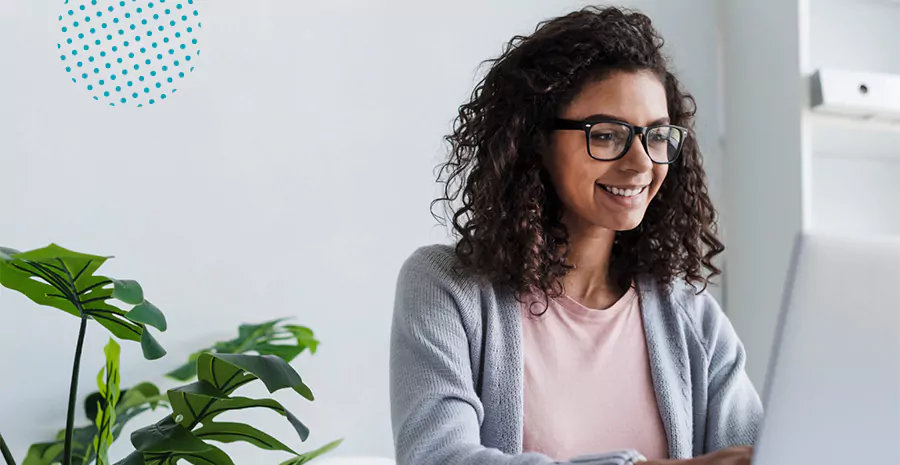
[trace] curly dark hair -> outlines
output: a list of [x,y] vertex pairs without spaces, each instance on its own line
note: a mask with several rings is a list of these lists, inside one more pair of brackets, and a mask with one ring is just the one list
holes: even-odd
[[[562,279],[573,267],[566,263],[570,236],[562,220],[562,206],[539,155],[549,147],[550,131],[546,123],[560,113],[587,83],[600,80],[615,71],[650,71],[664,84],[671,123],[692,129],[697,104],[669,69],[669,63],[662,51],[663,40],[646,15],[629,9],[590,7],[539,24],[532,36],[514,36],[499,57],[484,62],[492,66],[472,93],[469,101],[460,107],[451,134],[445,137],[450,147],[449,161],[440,166],[438,181],[443,183],[443,195],[432,203],[432,214],[445,225],[444,218],[434,213],[434,206],[443,203],[457,239],[456,250],[461,268],[500,286],[511,288],[520,300],[527,294],[553,298],[563,294]],[[688,137],[679,160],[669,167],[669,174],[635,230],[617,232],[609,272],[615,283],[625,290],[639,274],[649,276],[667,289],[679,277],[702,291],[719,271],[712,259],[725,249],[717,237],[716,212],[709,197],[699,147],[694,137]]]

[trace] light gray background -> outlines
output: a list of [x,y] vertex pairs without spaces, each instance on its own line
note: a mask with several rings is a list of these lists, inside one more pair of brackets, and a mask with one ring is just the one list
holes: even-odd
[[[0,13],[0,244],[28,250],[54,242],[79,251],[118,256],[102,270],[107,275],[140,280],[149,297],[167,313],[171,329],[159,338],[170,354],[159,362],[143,362],[137,344],[123,345],[123,386],[145,380],[161,382],[160,374],[180,364],[189,353],[215,340],[232,337],[238,324],[288,316],[314,328],[323,342],[320,353],[294,364],[319,397],[313,405],[291,395],[277,397],[312,428],[309,448],[343,436],[347,440],[336,454],[392,456],[388,395],[388,338],[396,274],[403,260],[419,245],[449,240],[428,212],[435,189],[433,170],[444,153],[442,137],[475,82],[479,61],[497,55],[511,35],[532,32],[538,21],[566,13],[583,2],[510,0],[437,2],[344,0],[321,2],[273,0],[200,0],[202,57],[175,97],[152,108],[106,108],[66,78],[54,44],[63,1],[1,0]],[[0,290],[0,427],[20,459],[29,443],[50,438],[63,425],[68,379],[78,320],[55,310],[36,307],[15,293]],[[721,168],[716,11],[713,0],[627,1],[651,14],[665,36],[682,78],[699,102],[698,129],[715,198],[721,189]],[[91,392],[108,335],[92,324],[87,338],[81,393]],[[271,413],[244,416],[280,438],[297,443],[284,420]],[[280,456],[241,446],[227,446],[238,464],[275,462]],[[126,439],[112,450],[115,459],[130,449]],[[133,424],[150,424],[159,414],[142,418]]]

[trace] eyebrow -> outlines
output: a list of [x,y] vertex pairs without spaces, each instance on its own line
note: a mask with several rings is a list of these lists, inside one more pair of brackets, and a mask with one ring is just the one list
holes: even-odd
[[[630,123],[630,122],[623,118],[614,115],[608,114],[595,114],[583,119],[586,121],[591,121],[599,119],[610,119],[618,121]],[[656,119],[646,126],[651,126],[664,124],[668,124],[671,122],[670,118],[667,116]]]

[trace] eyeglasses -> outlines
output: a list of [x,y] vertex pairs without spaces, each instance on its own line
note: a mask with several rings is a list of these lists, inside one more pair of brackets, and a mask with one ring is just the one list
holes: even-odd
[[676,161],[680,155],[689,132],[687,128],[669,124],[655,125],[645,127],[632,125],[626,122],[605,118],[596,118],[589,120],[579,121],[555,118],[551,127],[555,130],[584,130],[589,157],[601,161],[612,161],[620,159],[630,150],[636,134],[641,134],[641,144],[653,163],[660,164],[670,164]]

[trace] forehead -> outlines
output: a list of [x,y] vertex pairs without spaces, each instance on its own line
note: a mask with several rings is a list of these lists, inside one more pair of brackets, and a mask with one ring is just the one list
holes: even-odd
[[649,71],[639,71],[635,72],[614,72],[602,80],[587,82],[560,116],[569,119],[584,119],[597,114],[610,115],[627,122],[638,125],[645,125],[668,117],[668,113],[665,89],[659,78]]

